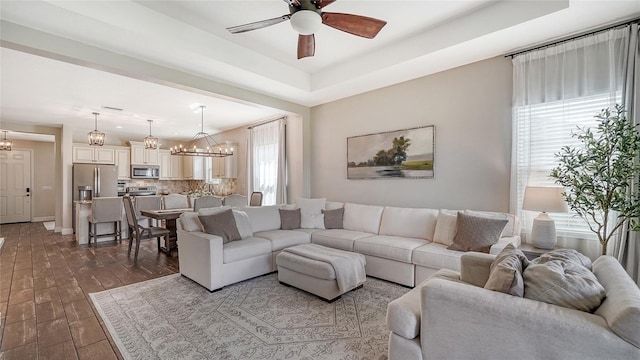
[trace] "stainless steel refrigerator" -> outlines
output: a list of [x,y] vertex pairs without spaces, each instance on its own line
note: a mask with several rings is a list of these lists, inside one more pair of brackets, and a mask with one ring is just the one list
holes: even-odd
[[72,217],[74,233],[76,228],[75,219],[75,201],[79,200],[80,193],[78,187],[81,186],[90,186],[92,190],[92,197],[112,197],[117,196],[117,167],[113,165],[77,164],[73,164],[73,180],[72,184],[73,190],[73,203],[72,207],[73,213]]

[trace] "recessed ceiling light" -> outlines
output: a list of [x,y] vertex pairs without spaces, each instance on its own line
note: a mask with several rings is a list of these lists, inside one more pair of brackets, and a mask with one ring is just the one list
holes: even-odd
[[117,125],[116,128],[118,129],[122,129],[123,127],[119,125]]

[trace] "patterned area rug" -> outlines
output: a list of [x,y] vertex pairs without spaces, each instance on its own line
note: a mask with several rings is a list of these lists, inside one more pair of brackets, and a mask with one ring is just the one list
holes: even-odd
[[348,293],[330,304],[302,291],[278,283],[276,274],[267,275],[229,286],[217,292],[212,293],[188,279],[177,274],[90,295],[120,351],[125,359],[346,359],[386,359],[388,336],[385,317],[388,302],[405,294],[409,289],[385,281],[369,278],[362,288]]

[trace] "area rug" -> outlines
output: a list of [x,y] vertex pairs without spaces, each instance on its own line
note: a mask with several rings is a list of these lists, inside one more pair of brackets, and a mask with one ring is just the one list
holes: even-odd
[[48,222],[43,222],[43,224],[47,231],[48,230],[54,230],[55,226],[55,221],[46,221]]
[[89,295],[125,359],[350,359],[387,359],[388,331],[385,318],[388,303],[406,293],[409,289],[385,281],[368,278],[363,287],[348,293],[330,304],[302,291],[279,284],[276,274],[271,274],[232,285],[213,293],[178,274]]

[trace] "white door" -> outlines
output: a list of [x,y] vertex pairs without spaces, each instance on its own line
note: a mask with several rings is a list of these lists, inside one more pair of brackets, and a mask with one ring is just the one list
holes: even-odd
[[23,150],[0,151],[0,223],[4,223],[27,222],[31,221],[31,192],[26,191],[31,188],[31,152]]

